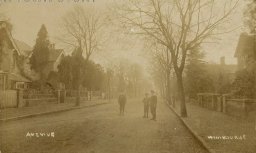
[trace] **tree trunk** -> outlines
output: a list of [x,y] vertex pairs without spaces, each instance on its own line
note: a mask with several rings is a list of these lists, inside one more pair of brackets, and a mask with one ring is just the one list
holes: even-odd
[[76,100],[76,106],[80,106],[80,89],[81,75],[80,77],[81,73],[81,68],[80,67],[81,63],[78,68],[78,72],[77,76],[78,74],[77,79],[77,83],[76,87],[77,91]]
[[166,75],[167,79],[166,77],[167,82],[166,89],[166,98],[169,105],[171,101],[170,95],[171,97],[170,90],[170,71],[168,68],[167,73],[167,77]]
[[108,78],[108,100],[110,103],[110,78]]
[[80,106],[80,89],[78,87],[77,91],[76,100],[76,106]]
[[187,112],[186,108],[185,95],[183,84],[182,72],[176,72],[177,79],[177,83],[179,91],[180,105],[180,111],[181,117],[187,117]]

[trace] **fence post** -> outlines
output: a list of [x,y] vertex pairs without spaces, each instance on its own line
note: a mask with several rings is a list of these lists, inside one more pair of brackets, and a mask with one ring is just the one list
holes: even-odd
[[81,101],[80,96],[80,90],[79,88],[76,92],[76,106],[80,106],[80,99]]
[[214,110],[214,96],[216,95],[212,95],[211,98],[211,109]]
[[60,103],[65,103],[66,95],[66,90],[61,90],[60,93]]
[[223,100],[222,105],[223,103],[222,110],[223,108],[223,113],[226,113],[226,106],[227,108],[226,100],[226,96],[224,94],[222,100]]
[[57,90],[57,103],[59,104],[61,100],[59,99],[61,99],[61,95],[60,90]]
[[249,116],[248,115],[247,102],[247,100],[245,98],[243,101],[243,109],[245,117]]
[[22,103],[24,102],[23,97],[23,93],[24,95],[23,90],[18,89],[17,92],[17,106],[18,108],[23,107],[24,104]]

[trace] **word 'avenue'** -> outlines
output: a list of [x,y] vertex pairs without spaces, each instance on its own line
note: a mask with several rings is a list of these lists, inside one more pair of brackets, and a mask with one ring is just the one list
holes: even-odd
[[55,137],[55,136],[54,132],[46,132],[48,133],[43,132],[37,133],[39,132],[27,132],[26,137]]

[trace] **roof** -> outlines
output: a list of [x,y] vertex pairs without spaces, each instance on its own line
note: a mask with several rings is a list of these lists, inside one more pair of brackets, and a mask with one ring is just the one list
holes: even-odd
[[15,73],[16,74],[12,73],[9,73],[8,76],[9,79],[17,82],[31,82],[31,81],[20,75]]
[[232,74],[236,72],[237,70],[237,65],[233,64],[227,64],[223,65],[219,64],[206,64],[206,69],[210,72],[218,74],[218,73],[223,72],[226,74]]
[[12,44],[13,48],[17,51],[18,55],[20,55],[20,51],[12,36],[11,32],[7,27],[8,23],[5,21],[0,21],[0,29],[3,28],[7,34],[8,37]]
[[238,57],[239,57],[239,56],[247,54],[251,55],[255,55],[256,53],[256,35],[254,34],[255,35],[250,35],[246,33],[242,33],[239,38],[239,40],[236,48],[235,55],[233,56]]
[[21,51],[22,50],[30,50],[30,52],[33,48],[24,42],[16,39],[15,40],[14,38],[15,42]]
[[8,79],[18,82],[31,82],[31,81],[24,77],[19,74],[15,73],[11,73],[2,71],[0,71],[0,76],[1,74],[8,75]]
[[22,55],[27,56],[29,56],[32,51],[33,48],[24,42],[16,39],[14,39],[14,40],[20,51]]
[[53,62],[52,61],[54,62],[59,58],[62,53],[63,55],[63,49],[51,49],[50,52],[49,57],[49,61]]

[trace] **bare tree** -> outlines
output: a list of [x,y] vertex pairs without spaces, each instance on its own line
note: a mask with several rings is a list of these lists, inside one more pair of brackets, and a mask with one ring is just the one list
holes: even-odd
[[85,57],[85,62],[88,62],[91,56],[94,52],[99,50],[101,42],[101,31],[103,28],[103,19],[100,13],[96,12],[93,7],[90,7],[89,5],[85,7],[80,6],[76,6],[63,17],[62,30],[64,34],[60,40],[65,43],[72,46],[75,50],[74,50],[73,54],[76,59],[75,62],[75,66],[77,70],[76,75],[77,73],[77,94],[76,105],[80,105],[80,87],[82,79],[81,74],[82,76],[82,63],[84,58],[82,57]]
[[154,39],[159,43],[167,47],[170,53],[173,66],[176,74],[178,87],[180,95],[181,113],[182,118],[187,116],[185,101],[185,96],[182,77],[188,53],[199,46],[220,34],[227,33],[227,30],[223,31],[224,30],[223,26],[228,22],[230,16],[237,6],[239,0],[226,0],[220,7],[217,2],[213,0],[149,0],[145,1],[135,0],[127,0],[125,4],[117,4],[117,14],[121,22],[128,28],[133,29],[134,33],[143,35]]
[[101,41],[101,37],[103,26],[103,19],[102,15],[94,10],[94,8],[87,6],[89,7],[76,6],[69,12],[63,17],[63,31],[65,32],[61,39],[61,41],[72,46],[76,48],[80,47],[83,51],[83,57],[84,55],[87,61],[93,53],[94,52],[100,49]]
[[[165,82],[164,88],[164,92],[162,92],[166,94],[163,94],[166,99],[170,104],[171,100],[171,82],[170,84],[171,74],[172,64],[170,55],[167,47],[160,44],[155,41],[155,42],[151,40],[151,43],[149,47],[147,48],[152,52],[150,52],[152,56],[151,60],[157,62],[153,64],[156,65],[151,68],[156,69],[158,69],[158,70],[152,70],[154,71],[157,73],[162,72],[159,75],[165,76],[163,78]],[[157,71],[159,70],[159,68],[160,70],[161,71]],[[155,74],[157,75],[159,74]]]

